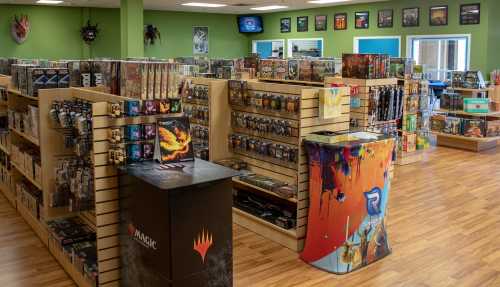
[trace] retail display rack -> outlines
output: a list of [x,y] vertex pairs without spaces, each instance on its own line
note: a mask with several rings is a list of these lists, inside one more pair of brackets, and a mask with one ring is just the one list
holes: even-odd
[[235,104],[231,103],[231,113],[242,113],[246,117],[253,117],[271,119],[277,121],[287,121],[297,132],[292,136],[283,136],[256,132],[250,129],[233,125],[232,129],[233,133],[265,142],[271,145],[283,145],[298,151],[297,162],[288,162],[240,150],[233,150],[233,155],[246,163],[249,170],[257,174],[297,187],[297,195],[287,198],[283,197],[273,192],[255,185],[235,179],[233,181],[235,190],[243,190],[266,199],[267,203],[292,209],[296,228],[286,229],[237,207],[233,208],[233,222],[298,252],[303,248],[303,242],[306,234],[308,210],[308,164],[302,142],[305,136],[311,133],[326,130],[336,132],[349,130],[349,123],[350,101],[348,88],[342,88],[341,109],[341,116],[331,119],[320,119],[319,109],[320,105],[319,95],[320,89],[313,87],[263,82],[252,82],[248,81],[247,86],[249,94],[264,93],[271,95],[282,95],[286,97],[299,97],[300,107],[297,113],[260,109],[252,106]]

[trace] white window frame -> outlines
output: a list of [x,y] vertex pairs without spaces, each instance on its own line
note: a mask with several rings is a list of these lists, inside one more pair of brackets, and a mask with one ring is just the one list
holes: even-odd
[[406,41],[406,58],[413,58],[413,41],[419,39],[417,40],[428,39],[445,39],[466,38],[467,40],[466,50],[467,56],[465,66],[465,70],[470,70],[471,53],[472,35],[470,34],[442,34],[438,35],[408,35]]
[[293,52],[293,47],[291,43],[293,41],[316,40],[315,41],[321,40],[321,57],[324,57],[324,38],[322,37],[320,38],[300,38],[288,39],[287,42],[287,54],[288,58],[292,58]]
[[353,53],[359,53],[359,40],[372,39],[396,39],[400,42],[399,43],[398,57],[401,57],[402,53],[402,49],[401,45],[402,41],[402,37],[400,36],[369,36],[365,37],[354,37],[353,40]]
[[281,42],[283,45],[283,58],[285,57],[285,53],[286,49],[285,44],[285,39],[271,39],[267,40],[268,39],[264,40],[252,40],[252,53],[257,53],[257,43],[268,42]]

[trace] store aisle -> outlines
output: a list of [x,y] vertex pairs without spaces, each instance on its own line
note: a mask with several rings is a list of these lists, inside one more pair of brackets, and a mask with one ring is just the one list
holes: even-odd
[[[273,286],[277,287],[292,286],[375,286],[379,287],[406,286],[419,287],[462,286],[500,287],[500,214],[500,150],[481,154],[471,153],[452,149],[439,148],[429,153],[428,159],[421,163],[396,169],[396,177],[390,199],[388,228],[394,253],[385,259],[347,276],[335,276],[310,267],[299,260],[297,254],[240,227],[234,225],[234,254],[235,286]],[[0,284],[4,287],[25,287],[40,286],[55,287],[74,286],[70,280],[18,214],[12,208],[4,197],[0,195]]]
[[0,286],[5,287],[63,287],[76,286],[73,282],[66,274],[62,268],[50,254],[48,250],[37,237],[30,227],[14,209],[5,197],[0,192]]

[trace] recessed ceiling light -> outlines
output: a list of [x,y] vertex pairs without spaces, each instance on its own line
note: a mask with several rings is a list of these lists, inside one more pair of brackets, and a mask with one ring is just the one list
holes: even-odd
[[39,0],[35,3],[40,4],[53,4],[51,5],[60,4],[64,2],[65,1],[59,0]]
[[251,8],[251,10],[255,10],[262,11],[268,10],[283,9],[288,8],[288,6],[272,5],[268,6],[257,7]]
[[308,1],[308,3],[315,4],[328,4],[335,3],[348,2],[352,0],[314,0],[312,1]]
[[227,6],[226,4],[208,3],[190,2],[188,3],[184,3],[181,5],[185,6],[202,7],[214,8]]

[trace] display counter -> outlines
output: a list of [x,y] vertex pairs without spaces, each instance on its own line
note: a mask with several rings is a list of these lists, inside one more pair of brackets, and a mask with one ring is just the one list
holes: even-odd
[[212,163],[197,159],[197,161],[163,165],[152,162],[130,165],[122,169],[120,174],[121,220],[120,237],[122,265],[122,277],[121,286],[145,287],[166,286],[200,287],[205,286],[232,286],[232,186],[231,177],[235,175],[232,170]]
[[308,154],[309,170],[309,206],[308,227],[304,249],[300,256],[304,261],[318,268],[337,274],[345,274],[365,266],[388,255],[391,251],[387,235],[385,218],[390,186],[390,178],[389,171],[392,164],[394,153],[394,140],[388,137],[371,133],[352,133],[338,136],[313,135],[306,138],[305,145]]

